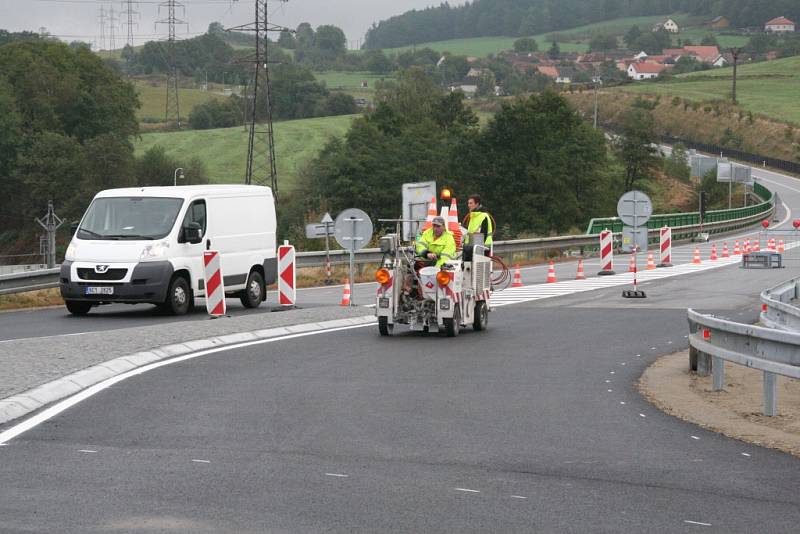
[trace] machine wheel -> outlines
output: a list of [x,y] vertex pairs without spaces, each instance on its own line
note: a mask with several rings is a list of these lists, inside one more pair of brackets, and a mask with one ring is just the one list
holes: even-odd
[[240,300],[245,308],[258,308],[263,301],[264,293],[264,282],[263,278],[259,272],[254,270],[249,275],[246,286],[242,293],[241,292]]
[[388,317],[379,317],[378,322],[379,332],[381,336],[391,336],[393,332],[394,325],[388,323]]
[[88,314],[93,305],[89,302],[76,301],[70,300],[66,300],[65,305],[67,309],[72,315],[81,316]]
[[486,329],[488,325],[488,311],[485,301],[478,301],[475,305],[474,318],[473,327],[475,331],[482,331]]
[[189,284],[185,278],[181,276],[177,276],[170,282],[166,300],[161,307],[165,312],[174,315],[183,315],[190,311],[193,306],[193,295]]
[[443,319],[445,330],[447,337],[455,337],[459,334],[460,328],[460,308],[457,304],[454,309],[454,313],[452,318],[447,318]]

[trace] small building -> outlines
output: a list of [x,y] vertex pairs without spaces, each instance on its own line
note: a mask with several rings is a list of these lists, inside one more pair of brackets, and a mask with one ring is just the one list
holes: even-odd
[[640,51],[640,52],[632,57],[636,60],[643,60],[648,57],[648,54],[646,52],[642,51]]
[[728,60],[721,53],[715,60],[710,63],[713,67],[722,67],[728,64]]
[[795,23],[785,17],[781,16],[782,17],[777,17],[767,22],[766,23],[764,28],[766,32],[785,33],[795,32]]
[[662,29],[670,33],[679,33],[679,26],[674,20],[670,18],[665,20],[658,23],[653,27],[653,32],[658,31]]
[[627,72],[628,77],[637,81],[655,78],[657,78],[667,67],[663,65],[643,62],[639,62],[637,63],[633,63],[629,65]]
[[576,77],[577,73],[576,69],[569,67],[557,67],[557,76],[554,81],[558,84],[570,84]]
[[723,16],[717,16],[706,23],[706,26],[712,29],[722,29],[730,27],[730,21],[727,17]]
[[717,61],[721,54],[719,48],[715,45],[708,45],[694,46],[688,45],[683,47],[684,55],[690,55],[696,57],[699,62],[711,65],[716,61]]

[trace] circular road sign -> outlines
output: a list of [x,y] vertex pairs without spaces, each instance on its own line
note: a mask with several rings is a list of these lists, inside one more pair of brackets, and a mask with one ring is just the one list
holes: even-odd
[[372,238],[373,230],[373,225],[368,215],[362,210],[352,208],[343,211],[337,216],[334,226],[334,236],[339,245],[348,251],[357,251],[365,247]]
[[640,191],[633,190],[626,193],[619,199],[617,208],[619,216],[625,225],[633,227],[637,227],[645,225],[652,215],[652,203],[649,197],[644,193]]

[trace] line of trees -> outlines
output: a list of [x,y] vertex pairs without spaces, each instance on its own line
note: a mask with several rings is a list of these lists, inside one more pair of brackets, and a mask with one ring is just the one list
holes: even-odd
[[368,49],[389,48],[456,38],[468,38],[484,36],[527,36],[572,28],[586,24],[624,17],[673,14],[677,12],[708,16],[726,15],[735,27],[763,27],[764,22],[773,17],[783,15],[796,21],[800,20],[800,4],[795,0],[478,0],[455,7],[446,2],[438,6],[420,10],[412,10],[373,25],[368,32],[364,46]]

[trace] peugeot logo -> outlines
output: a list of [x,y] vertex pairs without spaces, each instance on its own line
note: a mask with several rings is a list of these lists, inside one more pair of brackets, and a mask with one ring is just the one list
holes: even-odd
[[95,272],[100,274],[105,273],[109,270],[109,265],[96,265],[94,271],[95,269]]

